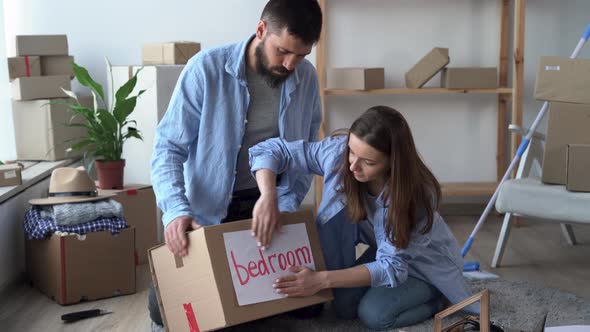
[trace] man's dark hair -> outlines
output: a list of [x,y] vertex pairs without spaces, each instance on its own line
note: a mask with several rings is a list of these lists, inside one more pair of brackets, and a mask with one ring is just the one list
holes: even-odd
[[314,44],[319,40],[322,27],[322,12],[317,0],[270,0],[264,8],[261,16],[261,20],[265,21],[270,32],[274,33],[278,33],[287,27],[287,32],[301,40],[305,44],[310,45]]

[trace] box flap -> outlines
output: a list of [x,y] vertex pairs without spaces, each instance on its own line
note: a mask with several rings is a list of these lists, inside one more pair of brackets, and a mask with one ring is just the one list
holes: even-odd
[[217,284],[212,267],[211,257],[207,248],[207,243],[205,239],[205,229],[200,229],[189,233],[189,253],[185,258],[175,257],[165,245],[159,246],[150,250],[148,254],[152,276],[156,289],[163,321],[168,331],[187,331],[191,322],[196,323],[199,330],[217,329],[227,325],[218,290],[220,288]]

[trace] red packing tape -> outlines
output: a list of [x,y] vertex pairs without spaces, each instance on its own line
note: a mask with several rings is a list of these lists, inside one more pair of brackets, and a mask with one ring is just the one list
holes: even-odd
[[61,299],[62,303],[60,304],[65,304],[67,303],[67,299],[66,266],[65,244],[65,238],[64,236],[60,236],[60,247],[61,269]]
[[25,58],[25,62],[26,74],[27,77],[30,77],[30,65],[28,56],[23,57]]
[[190,332],[200,332],[196,319],[191,303],[186,303],[188,304],[183,304],[187,318],[190,330]]

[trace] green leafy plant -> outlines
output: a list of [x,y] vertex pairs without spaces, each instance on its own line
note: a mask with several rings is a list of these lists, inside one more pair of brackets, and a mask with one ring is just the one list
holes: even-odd
[[128,119],[134,110],[138,99],[146,90],[140,90],[136,95],[130,96],[137,83],[137,76],[142,68],[114,93],[112,67],[109,61],[105,58],[113,89],[112,94],[114,98],[109,108],[106,102],[103,87],[92,78],[86,69],[72,61],[73,70],[76,78],[81,85],[89,88],[93,98],[93,108],[82,105],[74,92],[61,88],[74,102],[54,102],[67,106],[73,114],[66,126],[73,127],[83,127],[87,130],[85,135],[68,140],[71,149],[77,151],[84,151],[84,159],[111,161],[121,160],[125,140],[132,138],[143,140],[140,131],[136,129],[137,121]]

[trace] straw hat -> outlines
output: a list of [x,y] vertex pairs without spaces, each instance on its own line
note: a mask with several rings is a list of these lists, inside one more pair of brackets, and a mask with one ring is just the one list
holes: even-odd
[[33,205],[49,205],[95,201],[104,199],[115,196],[114,194],[99,196],[94,182],[89,176],[87,172],[82,168],[63,167],[54,169],[51,175],[49,187],[49,193],[47,198],[33,199],[28,202]]

